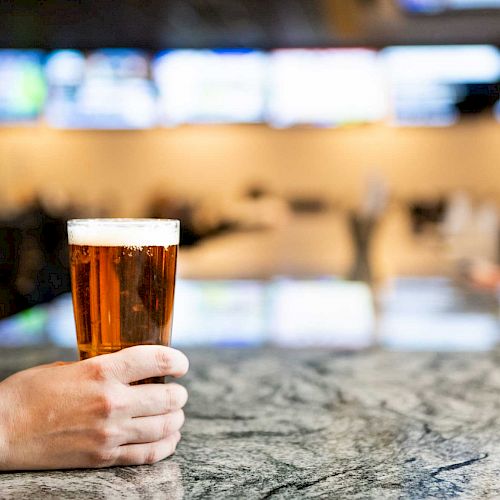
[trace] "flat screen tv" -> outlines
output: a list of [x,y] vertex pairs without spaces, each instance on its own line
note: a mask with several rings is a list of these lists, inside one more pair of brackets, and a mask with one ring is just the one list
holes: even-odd
[[420,126],[445,126],[453,124],[463,115],[480,113],[493,107],[499,95],[500,69],[500,53],[496,47],[484,45],[451,45],[449,46],[409,46],[389,47],[381,51],[380,56],[388,84],[391,101],[391,115],[393,123],[397,125]]
[[166,51],[158,55],[153,63],[154,80],[159,92],[159,107],[162,123],[166,125],[209,123],[253,123],[262,121],[264,111],[266,67],[268,56],[263,52],[245,49],[211,50],[207,49],[199,50],[180,49]]
[[156,93],[153,83],[149,78],[149,59],[142,51],[131,49],[103,49],[86,53],[75,50],[61,50],[53,52],[48,56],[45,69],[49,92],[45,113],[46,121],[52,126],[60,128],[93,129],[139,129],[153,127],[156,122]]
[[46,85],[43,73],[43,53],[35,50],[0,50],[0,123],[6,124],[36,121],[43,109],[46,95]]
[[500,9],[500,0],[399,0],[400,5],[407,11],[413,13],[419,13],[430,14],[450,11],[469,10]]
[[267,121],[277,127],[285,127],[297,125],[328,126],[373,122],[383,119],[387,111],[387,103],[382,74],[376,51],[363,48],[347,49],[284,49],[276,50],[271,53]]

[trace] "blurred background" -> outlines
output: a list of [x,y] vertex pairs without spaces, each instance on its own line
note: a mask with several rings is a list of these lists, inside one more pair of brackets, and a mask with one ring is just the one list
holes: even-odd
[[75,346],[66,239],[66,219],[77,217],[168,217],[181,219],[182,230],[173,337],[174,345],[236,345],[325,346],[348,350],[380,345],[396,349],[453,350],[487,350],[496,344],[499,335],[500,67],[500,0],[202,0],[155,0],[146,3],[125,0],[104,2],[0,2],[0,345],[53,344]]

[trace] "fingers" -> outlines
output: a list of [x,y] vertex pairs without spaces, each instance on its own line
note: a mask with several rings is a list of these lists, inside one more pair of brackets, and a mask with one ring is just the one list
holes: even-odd
[[124,349],[111,354],[96,357],[82,362],[90,364],[106,377],[114,378],[124,383],[130,383],[152,377],[159,377],[168,375],[176,377],[182,376],[187,372],[189,365],[187,357],[179,351],[169,347],[156,345],[140,345]]
[[149,384],[127,387],[127,414],[132,417],[143,417],[163,414],[183,408],[187,401],[188,397],[187,391],[183,386],[173,383],[167,384]]
[[129,465],[152,464],[157,462],[173,454],[180,439],[180,432],[176,431],[165,438],[155,442],[140,444],[131,444],[120,446],[118,450],[118,455],[114,461],[114,465]]
[[126,437],[126,444],[141,443],[150,443],[162,440],[175,432],[179,431],[184,423],[185,418],[183,410],[178,410],[167,414],[148,417],[142,417],[129,419],[122,425],[122,429]]

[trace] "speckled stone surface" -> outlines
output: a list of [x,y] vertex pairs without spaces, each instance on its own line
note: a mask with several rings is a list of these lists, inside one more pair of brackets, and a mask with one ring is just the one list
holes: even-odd
[[[371,352],[346,354],[315,351],[246,350],[190,351],[191,373],[185,380],[190,393],[184,437],[175,456],[153,466],[54,472],[4,473],[0,475],[0,499],[31,498],[250,498],[500,498],[500,358],[499,354],[444,354]],[[0,354],[0,376],[38,361],[53,359],[54,353],[19,352]]]

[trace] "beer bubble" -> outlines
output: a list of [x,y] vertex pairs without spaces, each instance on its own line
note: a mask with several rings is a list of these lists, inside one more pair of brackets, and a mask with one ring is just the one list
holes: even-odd
[[71,263],[75,262],[82,264],[88,264],[90,261],[90,254],[89,247],[83,246],[82,246],[78,248],[78,249],[71,252]]
[[122,251],[124,256],[133,257],[134,257],[134,254],[144,251],[142,246],[125,246]]

